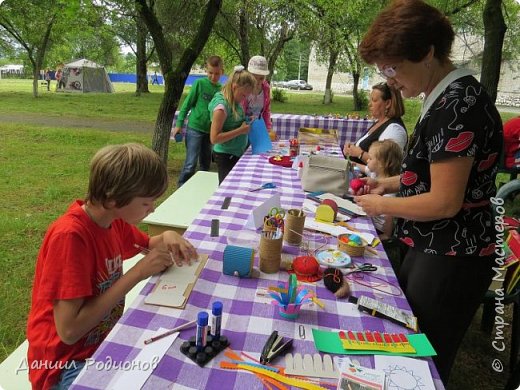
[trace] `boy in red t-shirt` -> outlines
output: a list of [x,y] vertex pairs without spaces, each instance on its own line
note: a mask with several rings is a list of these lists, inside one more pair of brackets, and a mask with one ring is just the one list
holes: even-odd
[[[195,248],[181,236],[170,230],[151,238],[134,226],[154,210],[154,202],[167,188],[168,177],[165,164],[155,152],[138,143],[103,147],[91,160],[88,193],[85,201],[76,200],[62,216],[52,224],[46,234],[37,259],[32,296],[32,304],[27,325],[29,377],[34,389],[47,389],[57,385],[67,388],[78,374],[86,359],[92,355],[122,314],[125,295],[139,282],[171,266],[174,258],[178,263],[198,257]],[[121,262],[139,253],[138,246],[151,249],[136,265],[123,275]]]

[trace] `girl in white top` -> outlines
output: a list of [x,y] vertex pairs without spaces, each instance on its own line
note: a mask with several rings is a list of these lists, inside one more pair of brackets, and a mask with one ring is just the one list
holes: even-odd
[[[370,146],[367,156],[367,164],[365,169],[365,173],[372,178],[384,178],[394,176],[399,174],[403,157],[402,147],[392,140],[387,139],[382,141],[374,141]],[[381,240],[391,238],[393,230],[393,220],[392,216],[386,215],[376,215],[372,219]],[[395,193],[383,195],[386,196],[395,196]]]

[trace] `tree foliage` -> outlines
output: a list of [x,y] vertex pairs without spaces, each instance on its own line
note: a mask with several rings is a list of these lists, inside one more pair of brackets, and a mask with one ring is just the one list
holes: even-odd
[[[154,41],[165,84],[165,90],[158,113],[152,143],[152,147],[162,158],[166,164],[168,153],[169,139],[175,112],[182,95],[185,82],[195,61],[200,54],[208,39],[218,12],[223,0],[210,0],[206,1],[198,0],[173,2],[169,1],[135,0],[137,9],[144,21]],[[182,25],[174,24],[182,19],[187,22]],[[179,15],[175,17],[167,17],[170,15]]]

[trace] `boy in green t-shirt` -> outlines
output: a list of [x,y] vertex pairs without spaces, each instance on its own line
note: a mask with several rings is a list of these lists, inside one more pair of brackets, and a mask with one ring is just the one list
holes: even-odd
[[199,159],[200,169],[204,171],[209,171],[211,160],[210,125],[210,117],[208,109],[208,105],[215,94],[221,90],[220,78],[223,73],[223,60],[218,56],[210,56],[206,62],[206,66],[207,78],[200,78],[194,82],[188,95],[185,99],[180,110],[173,134],[174,135],[181,131],[185,119],[189,111],[188,122],[185,135],[186,155],[185,162],[178,181],[178,187],[182,186],[186,181],[194,175],[197,167],[197,161]]

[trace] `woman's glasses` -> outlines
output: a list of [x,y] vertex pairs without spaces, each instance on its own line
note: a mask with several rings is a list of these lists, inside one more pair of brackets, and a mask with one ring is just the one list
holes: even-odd
[[396,76],[396,70],[397,66],[392,66],[386,65],[380,70],[376,63],[376,72],[382,77],[386,79],[393,78]]

